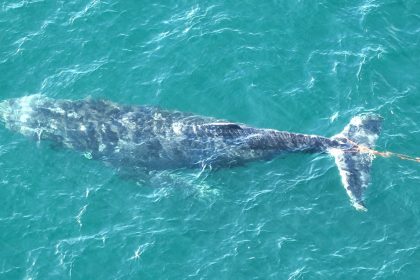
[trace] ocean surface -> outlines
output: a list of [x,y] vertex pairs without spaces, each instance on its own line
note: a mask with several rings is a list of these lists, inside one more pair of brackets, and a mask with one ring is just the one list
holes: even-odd
[[[219,170],[172,170],[143,172],[134,178],[125,178],[110,167],[75,152],[32,141],[0,127],[0,279],[370,279],[420,279],[420,164],[393,158],[377,158],[373,163],[371,184],[364,198],[369,212],[358,212],[350,204],[333,159],[328,154],[293,154],[244,166]],[[0,100],[38,93],[57,99],[99,98],[125,104],[150,105],[209,116],[259,127],[330,136],[340,132],[353,116],[367,112],[377,113],[384,117],[383,130],[376,149],[420,156],[420,2],[416,0],[374,1],[256,1],[147,1],[121,0],[93,1],[0,0]]]

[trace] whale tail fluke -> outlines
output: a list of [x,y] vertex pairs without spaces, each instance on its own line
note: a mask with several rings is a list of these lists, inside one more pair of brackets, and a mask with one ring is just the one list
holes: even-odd
[[332,138],[341,142],[348,143],[348,149],[333,148],[328,151],[334,158],[340,174],[345,189],[354,207],[358,210],[367,211],[363,201],[363,194],[369,183],[370,179],[370,173],[372,162],[374,158],[374,154],[370,152],[379,136],[381,129],[382,119],[379,115],[371,114],[367,114],[354,117],[342,132]]

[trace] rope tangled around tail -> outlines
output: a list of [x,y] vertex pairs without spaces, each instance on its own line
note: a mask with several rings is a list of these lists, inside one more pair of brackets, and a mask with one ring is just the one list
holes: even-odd
[[405,160],[412,161],[420,163],[420,157],[414,157],[398,153],[387,151],[383,152],[374,150],[365,146],[361,145],[358,144],[351,140],[347,139],[351,144],[355,146],[356,150],[361,153],[368,153],[377,156],[379,156],[387,158],[392,157],[396,157],[402,160]]
[[376,155],[384,157],[397,157],[401,159],[402,160],[407,160],[416,162],[420,163],[420,157],[414,157],[402,154],[386,151],[387,152],[382,152],[374,150],[369,150],[375,155]]

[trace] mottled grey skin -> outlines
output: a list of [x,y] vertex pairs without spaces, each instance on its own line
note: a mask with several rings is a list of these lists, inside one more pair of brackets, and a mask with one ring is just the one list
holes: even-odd
[[151,169],[158,169],[211,166],[215,167],[232,166],[259,159],[268,159],[285,152],[322,152],[331,147],[340,145],[337,141],[319,136],[292,133],[268,129],[261,129],[180,112],[172,112],[151,107],[120,105],[108,101],[87,99],[75,101],[51,99],[38,95],[9,100],[2,104],[11,111],[3,114],[3,119],[9,128],[40,140],[49,140],[75,150],[88,153],[95,159],[105,160],[117,166],[144,167]]
[[15,99],[7,100],[0,103],[0,118],[8,128],[40,141],[47,140],[84,153],[89,157],[107,162],[123,171],[142,168],[151,169],[229,167],[260,159],[269,159],[282,153],[299,152],[328,152],[334,156],[346,191],[355,207],[360,210],[366,210],[362,200],[363,192],[369,182],[369,175],[373,156],[368,153],[360,153],[359,144],[372,148],[379,134],[382,120],[378,115],[362,115],[354,117],[341,133],[331,138],[313,135],[300,134],[270,129],[261,129],[181,112],[172,112],[151,107],[120,105],[107,101],[90,99],[73,101],[67,100],[54,100],[41,95],[34,95]]

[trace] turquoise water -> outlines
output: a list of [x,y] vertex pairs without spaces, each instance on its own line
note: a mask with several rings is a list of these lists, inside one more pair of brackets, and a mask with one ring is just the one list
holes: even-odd
[[[269,161],[220,171],[171,170],[141,174],[135,180],[122,177],[112,168],[74,152],[31,141],[0,127],[0,279],[417,279],[420,274],[420,165],[413,162],[379,158],[374,161],[371,184],[366,194],[367,212],[357,212],[350,205],[333,160],[327,155],[291,155]],[[340,132],[353,115],[364,112],[375,112],[384,116],[384,127],[377,148],[419,156],[420,138],[420,1],[152,1],[84,1],[2,0],[0,4],[0,99],[39,93],[55,98],[79,99],[90,96],[128,104],[147,104],[240,122],[255,126],[330,136]]]

